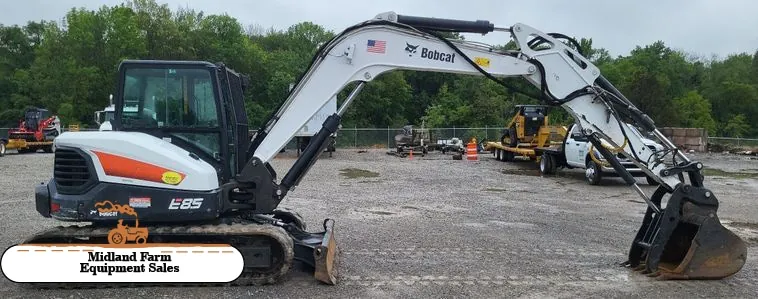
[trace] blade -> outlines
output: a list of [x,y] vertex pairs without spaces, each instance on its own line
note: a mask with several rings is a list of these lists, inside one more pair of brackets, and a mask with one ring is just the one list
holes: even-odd
[[324,224],[325,232],[321,245],[317,246],[314,251],[315,268],[314,277],[318,280],[327,284],[334,285],[337,283],[338,279],[337,270],[339,262],[339,257],[338,248],[334,237],[333,224],[329,225],[328,226],[326,221]]

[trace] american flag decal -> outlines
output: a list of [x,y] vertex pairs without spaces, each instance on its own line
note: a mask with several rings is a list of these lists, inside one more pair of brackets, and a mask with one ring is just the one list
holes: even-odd
[[378,53],[384,54],[386,49],[386,41],[376,40],[368,40],[367,44],[367,48],[366,50],[367,52]]

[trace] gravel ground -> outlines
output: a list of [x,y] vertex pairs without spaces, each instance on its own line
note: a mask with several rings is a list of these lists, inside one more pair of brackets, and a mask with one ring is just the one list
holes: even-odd
[[[618,178],[606,179],[600,187],[585,184],[580,170],[565,170],[554,176],[540,177],[530,162],[506,163],[495,161],[490,154],[481,155],[479,162],[455,161],[448,155],[433,153],[424,157],[416,156],[413,160],[386,155],[382,149],[360,153],[356,150],[341,149],[332,157],[325,156],[316,163],[297,189],[289,194],[282,205],[299,211],[312,228],[326,217],[336,219],[336,235],[343,252],[341,268],[342,282],[336,286],[319,285],[305,273],[294,272],[281,284],[263,287],[159,288],[88,290],[24,290],[3,277],[0,286],[4,298],[57,297],[183,297],[187,298],[290,297],[530,297],[755,297],[758,291],[758,209],[754,198],[758,187],[758,161],[745,156],[706,154],[695,156],[708,167],[740,174],[715,172],[705,182],[720,200],[719,216],[724,223],[733,227],[749,244],[748,261],[742,271],[732,277],[717,281],[657,281],[619,266],[640,223],[645,206],[639,197]],[[7,248],[35,232],[59,224],[36,214],[33,201],[33,186],[50,178],[53,154],[18,155],[11,153],[0,159],[0,247]],[[290,152],[274,160],[273,164],[281,177],[294,160]],[[640,181],[646,192],[652,193],[653,188]]]

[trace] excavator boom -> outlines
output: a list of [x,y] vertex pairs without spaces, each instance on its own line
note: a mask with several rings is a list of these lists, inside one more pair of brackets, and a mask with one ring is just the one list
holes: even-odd
[[[383,73],[397,69],[483,76],[509,87],[501,78],[521,77],[536,87],[543,104],[561,107],[570,113],[576,122],[603,156],[648,205],[640,231],[634,240],[626,264],[650,273],[671,278],[722,278],[736,273],[746,261],[746,246],[739,237],[721,225],[716,215],[718,203],[712,192],[703,188],[702,163],[692,161],[659,131],[652,120],[602,76],[599,69],[580,53],[580,46],[572,39],[560,34],[542,32],[525,24],[518,23],[508,27],[498,27],[487,21],[465,21],[398,15],[392,11],[378,15],[373,19],[347,29],[322,46],[308,69],[275,114],[257,133],[251,145],[252,158],[239,177],[256,177],[266,172],[263,167],[294,135],[296,131],[324,105],[350,83],[358,84],[336,113],[326,120],[322,129],[278,185],[273,186],[276,195],[283,196],[297,185],[323,149],[327,137],[338,129],[341,117],[363,86]],[[502,51],[475,43],[449,40],[440,36],[439,31],[488,33],[493,32],[507,32],[518,47],[513,51]],[[652,196],[645,193],[616,158],[623,155],[661,184]],[[658,138],[665,148],[662,152],[645,145],[642,138],[622,123],[629,123]],[[671,198],[665,208],[660,205],[665,194]],[[573,42],[573,48],[559,39]],[[689,184],[683,175],[688,174]],[[669,157],[674,162],[665,163]]]

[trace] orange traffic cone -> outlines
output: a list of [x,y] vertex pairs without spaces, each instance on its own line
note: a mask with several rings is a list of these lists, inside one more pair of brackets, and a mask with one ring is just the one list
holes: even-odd
[[476,140],[477,139],[473,138],[472,141],[467,144],[467,148],[466,150],[467,156],[467,160],[470,161],[476,161],[478,160],[478,156]]
[[411,161],[413,158],[413,149],[410,149],[410,153],[409,158]]

